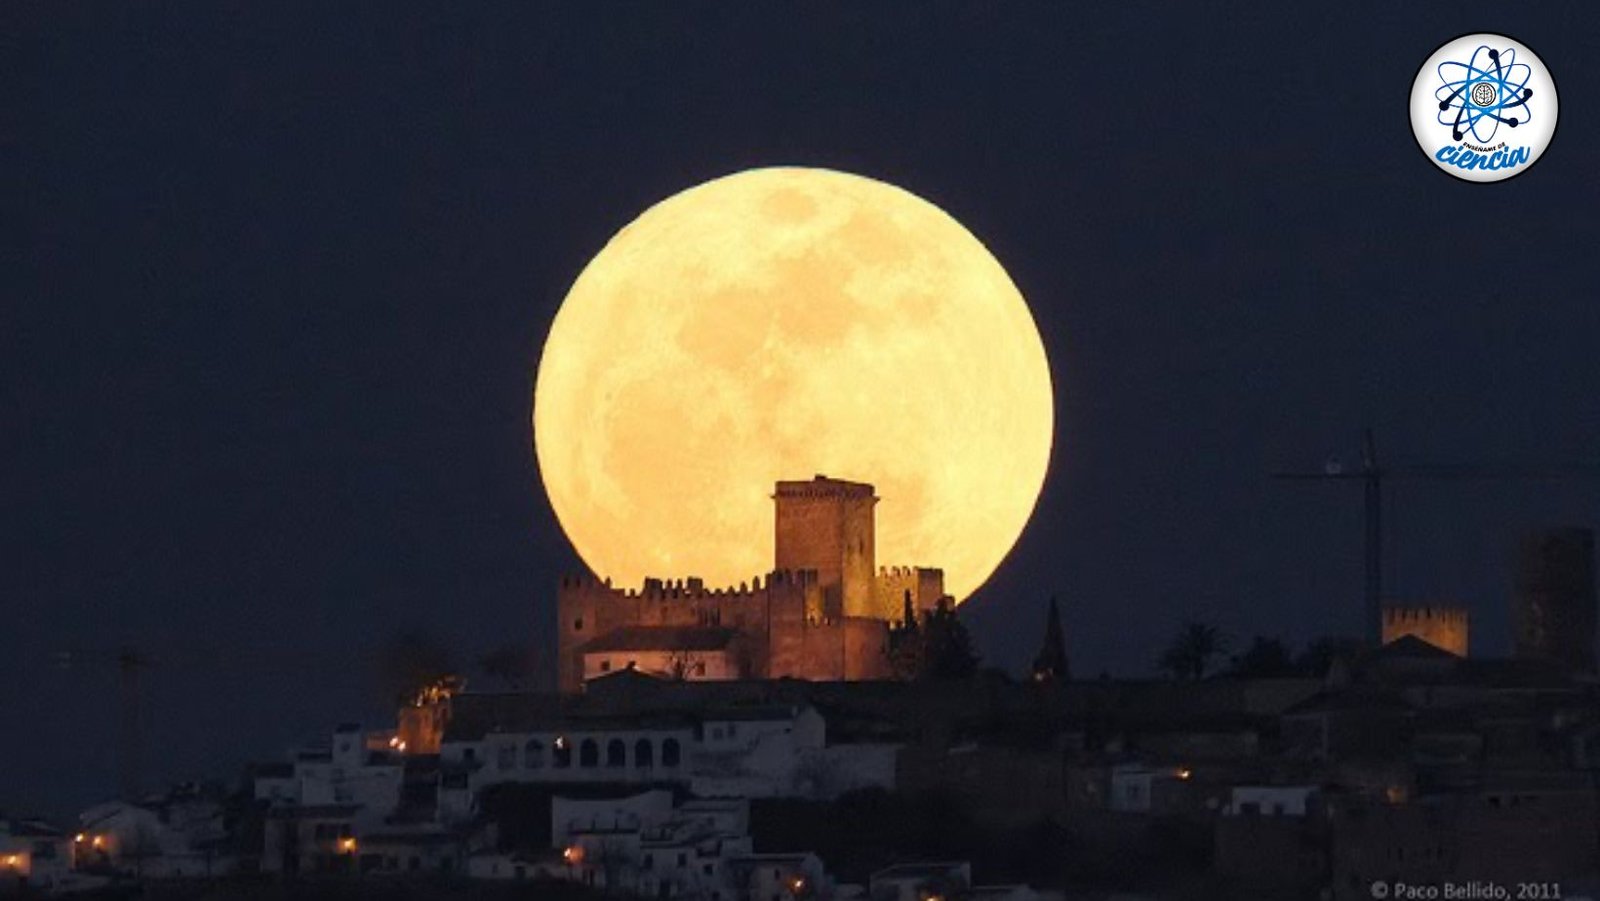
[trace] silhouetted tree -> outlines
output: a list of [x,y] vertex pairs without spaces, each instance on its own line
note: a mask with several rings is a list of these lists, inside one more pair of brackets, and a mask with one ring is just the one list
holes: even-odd
[[447,648],[418,629],[412,628],[398,633],[379,652],[380,677],[386,689],[397,703],[408,703],[429,687],[454,677],[457,670],[453,656]]
[[890,666],[898,678],[910,680],[927,679],[949,680],[970,678],[977,670],[979,662],[969,633],[959,619],[950,598],[945,597],[933,609],[924,612],[919,623],[914,617],[910,623],[890,631]]
[[705,672],[705,662],[701,655],[684,648],[674,648],[669,652],[667,663],[668,670],[666,674],[667,678],[673,681],[686,681],[697,676],[703,676]]
[[506,690],[521,691],[530,688],[535,678],[536,666],[535,655],[529,646],[519,643],[509,643],[493,649],[479,658],[478,666],[486,676]]
[[1070,674],[1056,597],[1051,597],[1048,609],[1042,646],[1033,663],[1032,676],[1035,681],[1065,681],[1070,678]]
[[1161,670],[1170,674],[1176,679],[1196,681],[1204,677],[1214,663],[1225,651],[1226,640],[1218,627],[1212,624],[1190,621],[1183,624],[1172,642],[1160,657],[1158,665]]
[[1335,661],[1342,660],[1348,663],[1360,653],[1362,645],[1358,639],[1326,636],[1311,641],[1306,647],[1294,660],[1294,669],[1301,675],[1320,679],[1325,676]]
[[1282,640],[1257,635],[1244,652],[1231,658],[1231,675],[1249,678],[1274,678],[1294,675],[1296,671],[1289,649]]

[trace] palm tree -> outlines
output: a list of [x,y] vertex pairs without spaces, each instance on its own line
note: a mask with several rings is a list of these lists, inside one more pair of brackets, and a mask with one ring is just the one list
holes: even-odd
[[1194,681],[1201,679],[1225,650],[1227,642],[1219,628],[1212,624],[1189,621],[1183,623],[1174,639],[1161,656],[1158,665],[1161,670],[1170,674],[1176,679]]

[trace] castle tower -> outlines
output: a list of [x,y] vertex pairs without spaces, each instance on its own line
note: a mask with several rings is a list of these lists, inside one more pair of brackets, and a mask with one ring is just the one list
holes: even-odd
[[885,620],[893,618],[898,608],[884,616],[875,606],[875,506],[878,500],[872,485],[839,480],[818,475],[811,481],[777,481],[775,493],[775,567],[779,570],[815,570],[823,593],[823,614],[830,619],[845,616],[872,617]]
[[1594,530],[1584,528],[1555,528],[1536,531],[1525,536],[1518,546],[1513,613],[1517,657],[1553,660],[1577,672],[1595,672],[1596,664],[1597,605]]
[[1382,643],[1386,645],[1408,635],[1419,639],[1459,657],[1467,657],[1469,645],[1469,614],[1464,608],[1449,606],[1386,606],[1382,612]]

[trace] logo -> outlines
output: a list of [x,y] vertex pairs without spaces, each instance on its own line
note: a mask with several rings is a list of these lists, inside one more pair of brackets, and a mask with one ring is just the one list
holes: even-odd
[[1474,182],[1496,182],[1522,173],[1541,157],[1554,136],[1558,111],[1555,84],[1543,62],[1523,44],[1501,34],[1468,34],[1444,44],[1420,68],[1411,90],[1410,113],[1413,132],[1423,152],[1440,168],[1455,177]]

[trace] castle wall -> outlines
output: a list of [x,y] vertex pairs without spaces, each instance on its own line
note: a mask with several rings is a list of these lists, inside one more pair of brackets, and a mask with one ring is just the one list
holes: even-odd
[[908,593],[914,610],[924,611],[933,609],[945,594],[942,570],[921,567],[896,566],[892,567],[881,567],[874,581],[875,617],[899,623],[904,617],[904,604]]
[[864,618],[848,618],[841,623],[843,628],[844,664],[841,678],[848,681],[879,680],[891,678],[888,651],[888,625],[883,620]]
[[558,685],[562,691],[578,691],[587,674],[581,646],[624,626],[718,626],[739,632],[738,659],[728,662],[729,669],[754,678],[775,678],[786,674],[808,679],[806,657],[826,642],[810,634],[813,623],[823,623],[824,591],[815,573],[777,571],[734,588],[707,590],[698,579],[667,581],[647,579],[641,591],[621,590],[591,577],[563,578],[558,591]]
[[1407,635],[1413,636],[1460,657],[1468,657],[1469,639],[1469,617],[1466,610],[1458,607],[1442,606],[1396,607],[1383,609],[1382,642],[1387,644]]

